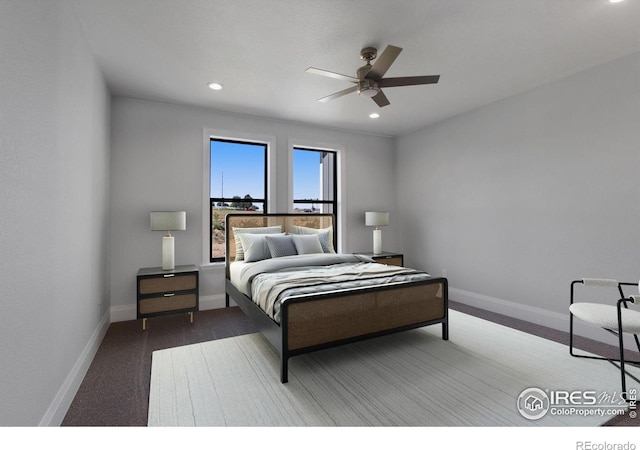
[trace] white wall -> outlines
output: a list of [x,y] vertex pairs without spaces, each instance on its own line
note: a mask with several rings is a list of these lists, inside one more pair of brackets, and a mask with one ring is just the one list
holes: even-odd
[[72,6],[67,2],[0,0],[0,187],[0,284],[2,291],[0,312],[0,426],[56,425],[60,424],[109,323],[108,267],[109,99],[105,84],[92,58]]
[[[273,193],[274,212],[288,212],[289,182],[289,151],[292,143],[341,149],[344,172],[343,251],[372,251],[372,230],[364,226],[364,211],[371,209],[390,209],[393,222],[395,215],[393,177],[393,140],[389,138],[335,130],[252,117],[227,114],[210,110],[125,98],[114,98],[112,104],[111,269],[111,289],[112,321],[135,319],[135,276],[140,267],[156,267],[161,265],[161,233],[149,231],[149,211],[178,209],[187,211],[187,231],[175,231],[176,264],[204,264],[204,247],[208,244],[208,235],[203,230],[203,211],[204,187],[209,185],[203,169],[204,129],[222,130],[266,137],[275,143],[274,164],[276,186]],[[224,266],[205,264],[201,269],[201,309],[224,306]],[[384,246],[392,250],[395,246],[395,228],[393,224],[384,230]]]
[[640,272],[640,54],[636,54],[454,118],[398,139],[396,168],[398,207],[402,220],[401,239],[409,263],[440,276],[446,269],[453,299],[566,330],[570,281],[583,277],[606,277],[637,282]]

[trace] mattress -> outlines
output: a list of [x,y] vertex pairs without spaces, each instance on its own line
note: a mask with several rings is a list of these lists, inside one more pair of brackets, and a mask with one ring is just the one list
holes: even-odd
[[360,290],[382,285],[409,283],[431,278],[429,274],[409,268],[380,264],[365,256],[352,254],[314,254],[310,255],[296,255],[269,259],[250,263],[239,261],[230,264],[230,280],[241,292],[249,297],[273,320],[279,323],[281,304],[291,298],[324,293],[336,293],[351,290]]

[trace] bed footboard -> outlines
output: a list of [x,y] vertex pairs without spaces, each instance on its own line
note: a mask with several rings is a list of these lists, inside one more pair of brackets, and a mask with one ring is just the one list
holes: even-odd
[[312,297],[289,298],[281,307],[282,350],[281,355],[281,381],[285,384],[288,380],[288,357],[333,346],[438,323],[442,323],[442,339],[448,340],[448,287],[446,278],[435,278],[424,281],[403,285],[395,285],[361,291]]

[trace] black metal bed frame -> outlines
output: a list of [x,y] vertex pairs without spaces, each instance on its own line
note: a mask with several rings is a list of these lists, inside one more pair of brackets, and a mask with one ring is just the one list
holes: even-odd
[[[323,294],[312,297],[290,297],[281,306],[281,325],[274,321],[249,298],[238,290],[229,279],[226,279],[226,306],[229,307],[229,298],[233,299],[243,312],[252,319],[260,331],[267,339],[278,353],[280,357],[280,377],[282,383],[288,383],[288,361],[291,357],[312,352],[323,349],[356,342],[386,335],[435,324],[442,323],[442,340],[448,340],[448,309],[447,280],[443,278],[432,278],[432,279],[403,284],[402,287],[424,284],[444,283],[445,288],[443,297],[444,305],[444,317],[442,318],[389,329],[303,348],[292,350],[288,349],[288,307],[294,303],[316,301],[320,301],[324,299],[350,295],[354,293],[353,291],[341,293]],[[367,288],[369,292],[395,289],[399,286],[381,286],[374,288]]]
[[[385,285],[374,287],[366,287],[335,293],[326,293],[310,296],[291,297],[281,304],[280,317],[280,325],[268,316],[257,304],[235,287],[229,278],[228,269],[225,273],[225,306],[229,307],[229,298],[233,299],[240,308],[256,325],[261,332],[279,354],[280,358],[280,379],[282,383],[288,383],[288,361],[291,357],[341,345],[347,344],[435,324],[442,324],[442,339],[447,341],[449,337],[448,322],[448,282],[446,278],[438,277],[396,285]],[[357,292],[373,292],[405,288],[411,286],[423,285],[440,283],[444,285],[443,294],[444,316],[441,318],[383,330],[375,332],[292,350],[288,348],[288,310],[291,305],[298,303],[320,301],[326,299],[352,295]],[[309,215],[297,214],[264,214],[268,217],[297,216],[303,217]],[[227,219],[226,233],[230,232]],[[246,214],[234,214],[234,216],[243,216]],[[227,255],[228,253],[228,238],[227,240]]]

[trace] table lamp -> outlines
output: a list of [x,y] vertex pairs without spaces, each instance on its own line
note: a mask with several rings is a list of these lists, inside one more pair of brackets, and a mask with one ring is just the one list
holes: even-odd
[[385,226],[389,224],[389,212],[365,212],[365,226],[374,226],[376,227],[373,232],[373,254],[382,254],[382,248],[381,231],[378,226]]
[[186,230],[186,211],[152,211],[150,214],[150,227],[152,231],[166,231],[167,234],[163,237],[162,252],[162,270],[173,270],[175,267],[175,255],[174,238],[170,232],[174,230]]

